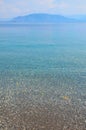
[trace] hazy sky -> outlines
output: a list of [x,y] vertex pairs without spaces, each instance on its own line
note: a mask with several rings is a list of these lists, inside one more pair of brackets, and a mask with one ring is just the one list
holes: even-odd
[[17,16],[22,15],[33,13],[52,13],[65,15],[80,14],[86,14],[86,0],[0,0],[0,18],[8,18]]

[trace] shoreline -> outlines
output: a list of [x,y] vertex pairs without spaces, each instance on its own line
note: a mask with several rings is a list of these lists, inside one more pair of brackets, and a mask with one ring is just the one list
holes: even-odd
[[7,102],[3,103],[0,106],[0,126],[1,130],[85,130],[86,128],[86,121],[85,117],[86,113],[86,109],[82,107],[80,107],[71,103],[70,103],[65,99],[62,100],[62,104],[61,101],[55,105],[54,103],[47,103],[49,102],[42,104],[44,103],[37,103],[30,102],[24,99],[26,98],[24,96],[21,101],[17,99],[15,103],[12,102],[8,103]]

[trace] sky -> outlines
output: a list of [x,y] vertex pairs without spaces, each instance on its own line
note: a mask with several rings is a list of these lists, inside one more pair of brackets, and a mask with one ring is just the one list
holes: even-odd
[[13,17],[25,15],[33,13],[42,13],[57,14],[66,15],[64,16],[69,15],[84,14],[86,14],[86,0],[0,0],[0,18],[11,18]]

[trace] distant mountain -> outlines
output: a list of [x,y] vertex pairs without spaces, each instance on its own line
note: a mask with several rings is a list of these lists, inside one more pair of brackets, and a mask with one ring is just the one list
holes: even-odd
[[34,23],[52,23],[65,22],[75,22],[77,21],[72,18],[68,18],[60,15],[46,14],[31,14],[29,15],[21,16],[13,18],[11,21],[12,22],[21,22]]

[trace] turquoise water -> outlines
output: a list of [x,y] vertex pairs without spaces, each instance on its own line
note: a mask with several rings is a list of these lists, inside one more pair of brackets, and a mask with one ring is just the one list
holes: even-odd
[[[7,109],[9,105],[10,106],[16,106],[16,111],[25,106],[41,104],[42,105],[46,104],[54,106],[58,105],[62,109],[66,109],[66,112],[73,110],[72,114],[75,115],[75,110],[80,112],[80,120],[83,125],[80,128],[80,130],[85,130],[86,126],[85,127],[86,119],[86,24],[78,23],[79,24],[73,23],[74,24],[68,23],[70,24],[43,24],[45,25],[39,24],[25,24],[27,25],[21,24],[22,25],[14,24],[1,24],[0,27],[0,105],[3,112],[3,104]],[[82,125],[78,124],[77,128]],[[4,114],[0,119],[4,118]],[[72,116],[70,111],[70,118]],[[71,106],[72,107],[68,107],[68,105]],[[62,113],[65,115],[65,112]],[[20,108],[18,107],[20,104]],[[73,124],[73,128],[75,128],[74,126]],[[77,111],[76,114],[77,116]]]

